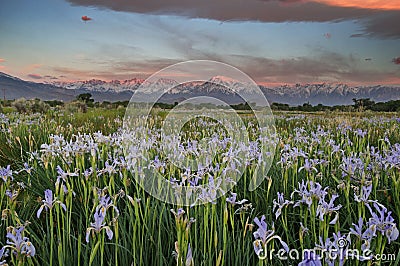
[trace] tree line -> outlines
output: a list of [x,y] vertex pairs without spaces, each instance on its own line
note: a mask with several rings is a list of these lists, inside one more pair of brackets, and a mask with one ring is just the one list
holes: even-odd
[[[67,103],[58,100],[44,101],[37,99],[26,100],[24,99],[10,100],[2,101],[0,108],[0,113],[2,110],[2,106],[12,106],[19,112],[42,112],[51,107],[63,107],[71,112],[76,111],[86,112],[87,108],[104,108],[108,109],[125,108],[129,105],[129,101],[121,101],[111,102],[107,101],[99,102],[95,102],[90,93],[85,93],[83,94],[79,94],[74,101]],[[393,100],[385,102],[376,102],[368,98],[360,98],[362,99],[353,98],[353,105],[342,105],[328,106],[320,104],[316,105],[312,105],[309,103],[304,103],[303,105],[291,106],[289,104],[279,103],[271,103],[271,110],[282,111],[320,112],[323,111],[343,111],[347,112],[356,111],[365,111],[367,110],[379,112],[400,112],[400,100]],[[236,110],[252,110],[255,105],[254,103],[241,103],[229,105],[230,107]],[[178,102],[172,103],[166,103],[158,102],[154,104],[154,108],[167,109],[172,109],[179,104]],[[203,106],[207,108],[207,103]]]
[[309,103],[304,103],[303,105],[295,106],[289,106],[288,104],[276,103],[272,103],[271,106],[272,110],[287,111],[299,111],[308,112],[331,111],[347,111],[345,112],[354,111],[365,111],[367,110],[379,112],[400,112],[400,100],[393,100],[385,102],[375,102],[369,98],[365,98],[359,99],[353,98],[353,105],[342,105],[328,106],[320,104],[316,105],[312,105]]

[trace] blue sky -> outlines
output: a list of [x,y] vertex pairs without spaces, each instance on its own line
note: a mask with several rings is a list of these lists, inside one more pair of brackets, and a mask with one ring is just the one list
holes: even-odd
[[[400,84],[400,65],[394,63],[394,59],[400,56],[400,34],[395,23],[399,21],[400,10],[395,0],[390,7],[387,0],[384,9],[366,6],[347,7],[346,0],[337,1],[337,6],[334,0],[298,1],[289,4],[271,0],[261,4],[269,15],[259,11],[260,0],[248,0],[246,7],[241,6],[240,0],[229,1],[221,0],[226,4],[221,6],[208,6],[205,0],[201,6],[192,1],[164,0],[165,6],[158,6],[158,1],[149,1],[141,5],[140,1],[120,1],[115,5],[113,1],[69,0],[3,0],[0,4],[0,71],[25,79],[45,82],[52,80],[77,80],[94,78],[107,80],[116,79],[145,78],[164,67],[174,63],[195,59],[207,59],[225,62],[241,69],[258,82],[266,84],[332,82],[355,84]],[[81,20],[82,15],[93,19],[86,22]],[[307,13],[314,8],[322,14]],[[330,16],[323,16],[325,11]]]

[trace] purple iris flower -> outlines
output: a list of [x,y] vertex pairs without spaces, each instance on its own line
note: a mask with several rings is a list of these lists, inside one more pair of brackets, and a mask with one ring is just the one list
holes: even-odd
[[176,211],[173,209],[170,210],[174,215],[177,219],[181,218],[183,214],[184,216],[185,212],[183,209],[184,208],[180,208]]
[[226,198],[226,201],[231,204],[234,205],[241,205],[247,202],[249,200],[245,199],[244,199],[240,201],[236,201],[237,195],[237,193],[235,193],[231,192],[231,197]]
[[369,203],[373,203],[379,205],[381,208],[386,209],[385,207],[376,200],[370,200],[368,199],[372,191],[372,185],[368,185],[370,186],[363,186],[361,190],[361,194],[359,195],[354,194],[354,198],[356,202],[361,202],[367,206],[369,206]]
[[376,212],[372,210],[372,208],[367,205],[369,209],[372,216],[369,220],[369,225],[371,226],[375,226],[377,231],[381,232],[381,233],[387,237],[388,241],[389,244],[397,239],[399,235],[399,230],[398,230],[394,219],[391,215],[391,211],[387,212],[389,211],[384,207],[376,203],[373,204],[373,205],[376,211]]
[[313,171],[318,172],[318,171],[315,166],[316,165],[314,160],[309,160],[311,159],[306,158],[303,166],[299,168],[298,172],[302,172],[300,171],[304,170],[309,173],[311,173]]
[[336,215],[334,219],[329,223],[332,224],[336,224],[338,217],[338,210],[343,206],[339,204],[340,205],[335,206],[334,203],[334,202],[339,196],[337,195],[332,195],[331,199],[330,199],[329,203],[324,200],[326,199],[322,198],[320,199],[319,204],[317,208],[316,214],[317,216],[319,215],[320,220],[323,221],[324,221],[324,215],[327,214],[336,213]]
[[289,201],[284,199],[284,194],[279,192],[277,192],[278,199],[276,200],[275,198],[273,201],[273,210],[274,212],[276,208],[275,217],[276,215],[276,220],[281,214],[281,212],[283,208],[291,204],[293,204],[293,201]]
[[28,240],[30,239],[26,237],[25,238],[23,233],[25,229],[24,225],[19,227],[17,228],[11,228],[8,232],[6,236],[7,238],[7,245],[3,248],[10,248],[14,250],[19,254],[22,254],[28,257],[33,257],[36,253],[36,251],[34,245]]
[[66,206],[60,201],[56,199],[58,198],[53,198],[53,193],[51,190],[47,189],[46,191],[45,189],[45,199],[41,201],[43,202],[42,206],[39,209],[37,213],[37,217],[39,218],[41,213],[45,207],[46,210],[52,209],[56,203],[59,204],[66,212]]
[[0,178],[2,178],[4,182],[7,182],[10,178],[12,182],[13,178],[13,172],[10,168],[10,165],[9,165],[5,168],[0,168]]
[[265,216],[263,215],[260,220],[256,217],[254,221],[258,227],[258,228],[253,234],[254,238],[256,239],[253,243],[254,249],[256,254],[260,257],[261,253],[266,251],[266,246],[271,240],[275,239],[279,240],[286,252],[289,252],[289,248],[287,244],[282,240],[280,236],[276,235],[275,234],[274,226],[272,226],[272,229],[268,230],[268,226],[266,222],[265,221]]
[[[0,260],[8,256],[8,250],[4,247],[0,249]],[[2,260],[4,261],[0,261],[0,265],[7,265],[6,260]]]
[[108,227],[104,221],[106,213],[106,211],[104,207],[100,206],[98,206],[94,214],[94,222],[90,224],[92,225],[86,229],[86,240],[87,244],[89,241],[89,237],[92,230],[96,233],[100,233],[103,229],[105,230],[109,240],[113,239],[113,233],[109,226]]

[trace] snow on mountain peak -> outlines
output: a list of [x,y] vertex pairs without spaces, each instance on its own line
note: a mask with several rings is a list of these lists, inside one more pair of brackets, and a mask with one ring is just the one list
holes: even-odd
[[220,83],[239,83],[239,81],[235,79],[229,77],[221,76],[216,76],[212,77],[209,81],[211,82]]

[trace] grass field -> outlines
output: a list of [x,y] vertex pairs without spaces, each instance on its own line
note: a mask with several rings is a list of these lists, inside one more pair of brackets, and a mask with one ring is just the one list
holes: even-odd
[[[373,113],[275,113],[276,139],[277,148],[272,166],[261,186],[251,193],[247,188],[252,171],[251,164],[231,191],[216,200],[210,193],[207,204],[192,206],[174,206],[155,199],[146,193],[136,180],[150,171],[157,171],[174,184],[195,186],[198,182],[218,186],[216,180],[223,177],[224,155],[214,158],[210,169],[204,173],[188,173],[171,165],[160,154],[157,132],[150,132],[152,137],[143,144],[152,156],[151,168],[144,169],[139,155],[126,158],[121,143],[124,134],[134,134],[142,129],[134,128],[128,133],[121,129],[125,110],[90,109],[87,113],[50,112],[46,114],[24,115],[14,113],[0,114],[0,204],[2,212],[0,231],[0,264],[20,265],[298,265],[400,265],[400,248],[398,225],[400,214],[400,118],[395,114]],[[208,132],[209,122],[189,126],[188,137],[213,133],[221,144],[227,138],[222,131]],[[354,259],[342,255],[350,250],[360,252],[360,257]],[[269,256],[272,249],[288,252],[285,259],[276,252]],[[321,251],[331,252],[331,258]],[[316,252],[306,250],[316,248]]]

